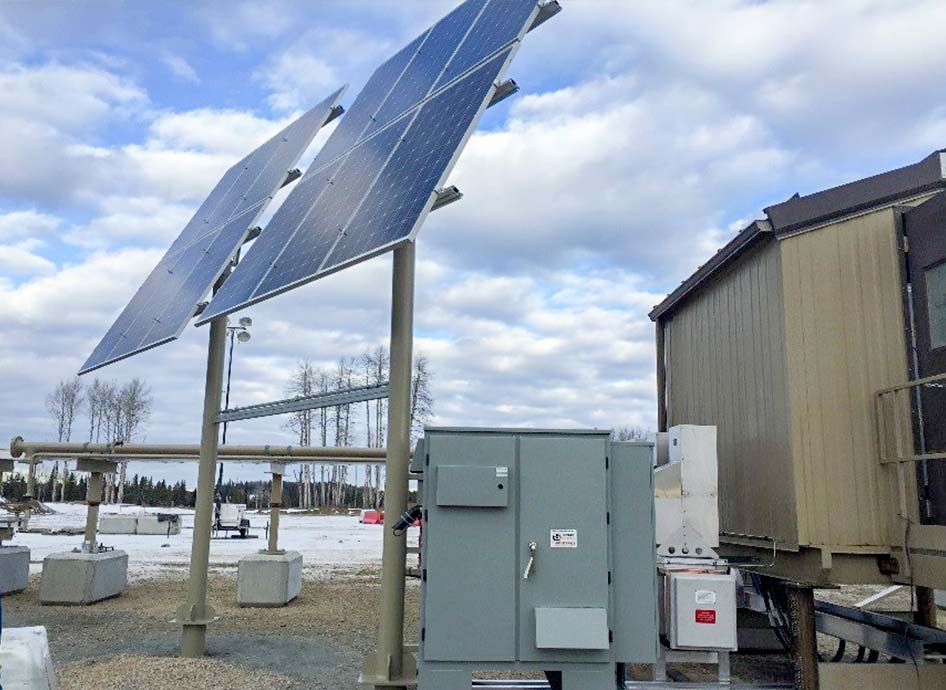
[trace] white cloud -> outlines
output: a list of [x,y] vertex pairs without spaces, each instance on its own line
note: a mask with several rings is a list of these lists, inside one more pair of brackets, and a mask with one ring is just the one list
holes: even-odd
[[503,271],[528,271],[587,263],[612,265],[651,275],[690,267],[722,240],[716,228],[726,220],[721,200],[753,195],[779,178],[792,159],[758,118],[735,109],[697,86],[642,90],[631,76],[591,81],[545,94],[527,95],[514,103],[506,127],[474,136],[450,179],[466,194],[462,202],[432,215],[422,237],[463,265],[501,266]]
[[32,209],[21,211],[16,211],[0,214],[0,238],[7,241],[20,238],[39,238],[49,235],[60,227],[61,221],[58,217]]
[[5,276],[12,275],[22,275],[49,274],[54,272],[56,268],[55,264],[34,252],[43,244],[37,240],[25,240],[15,244],[0,244],[0,274]]
[[161,62],[169,69],[172,74],[180,80],[193,84],[200,84],[201,80],[194,68],[190,65],[184,57],[170,52],[165,52],[161,57]]
[[331,64],[324,59],[311,54],[296,54],[287,51],[261,72],[256,75],[272,93],[268,99],[271,106],[277,110],[284,111],[302,108],[323,98],[322,94],[338,86],[339,78]]
[[132,83],[98,67],[71,66],[52,62],[36,67],[13,63],[0,70],[0,90],[5,96],[0,107],[4,116],[28,122],[38,121],[64,132],[82,131],[128,109],[144,105],[148,101],[145,93]]

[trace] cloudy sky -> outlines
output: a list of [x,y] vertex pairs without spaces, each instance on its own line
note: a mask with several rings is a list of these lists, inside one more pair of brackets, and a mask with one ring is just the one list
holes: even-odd
[[[647,311],[767,204],[915,161],[946,143],[945,3],[856,0],[826,2],[562,0],[565,11],[528,37],[509,73],[522,87],[520,94],[489,111],[451,176],[466,198],[428,218],[418,244],[416,347],[431,359],[437,423],[470,425],[605,427],[655,424],[654,345]],[[261,2],[73,3],[9,0],[0,5],[0,286],[0,376],[0,437],[50,438],[56,430],[43,405],[47,391],[78,368],[224,170],[292,118],[347,81],[349,104],[374,68],[457,3],[453,0]],[[232,399],[238,405],[282,397],[289,372],[302,357],[322,365],[388,341],[390,256],[384,256],[251,309],[253,340],[237,347]],[[144,438],[152,442],[197,442],[208,332],[189,326],[182,339],[96,373],[119,382],[140,375],[152,386],[156,406]],[[231,426],[233,442],[289,443],[293,440],[278,418]],[[310,160],[328,133],[324,130],[305,157]],[[88,438],[80,418],[73,438]]]

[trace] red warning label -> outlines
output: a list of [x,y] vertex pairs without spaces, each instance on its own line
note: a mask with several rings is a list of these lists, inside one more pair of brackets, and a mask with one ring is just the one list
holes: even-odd
[[696,609],[695,612],[695,622],[699,624],[716,624],[716,610]]

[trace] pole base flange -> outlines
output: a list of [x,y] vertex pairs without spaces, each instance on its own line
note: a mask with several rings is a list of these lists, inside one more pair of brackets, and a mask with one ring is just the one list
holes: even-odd
[[202,607],[184,602],[177,608],[175,616],[170,622],[176,624],[184,626],[206,626],[220,619],[211,605],[207,604]]
[[391,672],[393,658],[389,655],[383,655],[377,651],[369,652],[364,659],[362,671],[358,679],[359,684],[380,687],[404,687],[416,685],[417,681],[417,646],[404,645],[401,660],[401,673],[396,675]]

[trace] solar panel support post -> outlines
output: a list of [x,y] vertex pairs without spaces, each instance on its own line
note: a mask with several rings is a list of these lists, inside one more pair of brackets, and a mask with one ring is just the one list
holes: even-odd
[[[408,242],[394,249],[393,263],[389,379],[389,395],[386,472],[384,506],[386,514],[393,517],[403,514],[407,509],[409,482],[410,442],[410,397],[412,370],[415,244]],[[360,683],[387,688],[402,688],[416,681],[416,660],[412,653],[405,652],[403,640],[404,604],[406,565],[406,530],[399,535],[386,526],[383,536],[381,588],[381,617],[377,650],[366,657]]]
[[226,347],[226,317],[218,317],[210,322],[207,368],[206,375],[194,526],[187,598],[178,609],[176,621],[182,625],[181,656],[187,658],[201,657],[205,653],[206,626],[216,619],[215,612],[207,603],[207,587],[210,545],[214,505],[215,472],[216,466],[219,430],[216,418],[220,410]]

